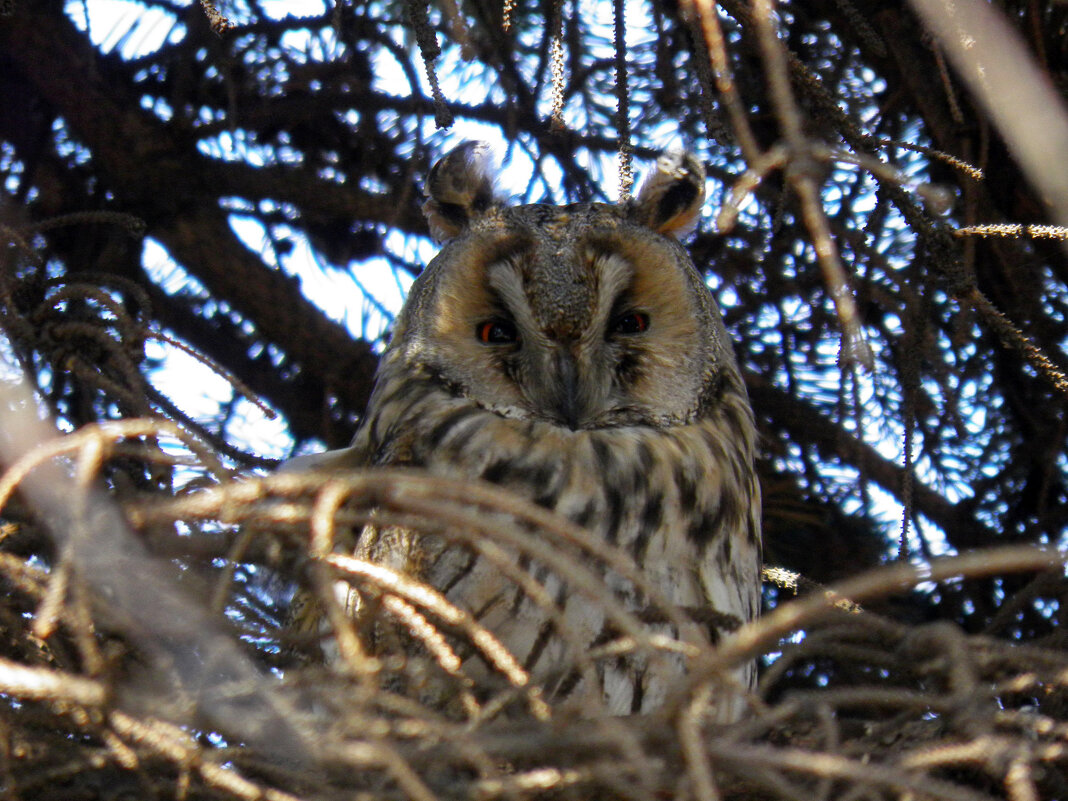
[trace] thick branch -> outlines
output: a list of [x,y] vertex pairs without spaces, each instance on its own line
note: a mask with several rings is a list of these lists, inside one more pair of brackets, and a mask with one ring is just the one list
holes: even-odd
[[[356,425],[356,415],[363,409],[361,404],[335,408],[327,388],[318,377],[303,374],[288,375],[275,364],[266,352],[252,356],[239,326],[231,323],[227,317],[206,319],[194,311],[182,296],[171,296],[153,287],[149,292],[153,315],[164,326],[202,353],[210,353],[213,359],[224,365],[258,396],[268,399],[273,406],[284,415],[294,436],[299,439],[319,438],[329,447],[342,447],[352,439]],[[370,363],[367,374],[353,377],[345,384],[354,392],[371,385],[374,363]],[[358,404],[360,399],[358,395],[349,400]]]
[[188,143],[177,138],[163,123],[132,104],[121,104],[127,89],[106,84],[107,65],[94,58],[85,41],[61,12],[16,15],[0,27],[0,46],[63,117],[75,137],[90,148],[117,206],[146,219],[149,235],[157,238],[190,273],[198,278],[217,299],[224,300],[255,325],[269,341],[277,344],[299,364],[304,372],[331,389],[348,409],[363,409],[369,388],[367,378],[373,373],[375,358],[367,343],[355,341],[348,332],[304,299],[288,277],[267,267],[236,238],[218,201],[219,187],[210,180],[219,173]]

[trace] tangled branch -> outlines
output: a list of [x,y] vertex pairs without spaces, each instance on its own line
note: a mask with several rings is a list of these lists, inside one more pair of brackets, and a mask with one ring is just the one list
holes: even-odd
[[[0,482],[9,528],[0,556],[0,576],[15,604],[33,612],[7,621],[9,640],[0,662],[0,692],[19,703],[5,711],[19,735],[37,743],[41,759],[7,766],[10,781],[23,782],[61,754],[102,775],[119,776],[153,760],[166,760],[212,797],[267,798],[339,797],[358,790],[396,798],[525,798],[546,793],[620,792],[627,797],[811,798],[834,786],[839,798],[888,793],[978,801],[1000,786],[1009,799],[1027,799],[1041,775],[1061,775],[1068,728],[1059,711],[1068,680],[1068,659],[1061,650],[966,633],[947,623],[909,626],[861,609],[919,586],[1023,572],[1063,578],[1064,554],[1020,545],[917,564],[895,564],[788,602],[714,646],[674,641],[621,609],[596,564],[608,563],[656,597],[622,553],[504,491],[405,471],[290,474],[188,481],[168,498],[138,494],[119,499],[129,533],[121,576],[103,570],[100,559],[114,559],[111,536],[98,528],[104,509],[75,496],[60,531],[50,510],[67,464],[84,493],[120,460],[138,459],[212,477],[205,446],[169,423],[135,420],[96,426],[29,446]],[[518,548],[577,586],[616,620],[621,638],[574,657],[579,670],[632,651],[683,653],[690,665],[690,681],[664,710],[646,716],[610,717],[594,699],[560,706],[546,686],[538,686],[494,637],[429,586],[343,552],[354,528],[370,522],[458,540],[492,559],[494,551]],[[369,604],[358,626],[342,614],[312,632],[299,630],[279,587],[302,587],[323,604],[336,603],[336,581],[351,583]],[[716,695],[730,691],[730,668],[759,655],[768,665],[747,719],[728,726],[712,724],[706,712]],[[242,642],[253,672],[236,674],[215,656],[211,672],[198,674],[177,652],[161,663],[157,640],[179,637],[182,653],[219,654],[219,637]],[[227,616],[215,616],[183,586],[221,581]],[[469,648],[483,654],[491,672],[466,676],[455,656]],[[240,747],[193,736],[192,721],[241,736]],[[185,566],[186,580],[161,570],[147,544]],[[151,595],[114,590],[137,575],[153,577]],[[282,725],[304,746],[274,759]],[[183,457],[148,445],[162,438],[180,439],[189,449]],[[533,570],[514,579],[534,596],[545,576]],[[228,714],[186,716],[198,697]],[[263,705],[271,710],[273,744],[260,740]],[[60,559],[45,537],[28,537],[44,522],[53,529]],[[344,655],[347,637],[359,658],[330,659],[335,640]],[[64,558],[63,538],[89,538]],[[43,638],[34,630],[44,616],[57,620]],[[660,620],[680,614],[661,600]],[[168,681],[148,681],[147,676],[170,669]],[[108,657],[88,659],[86,642]],[[267,666],[285,667],[280,679],[264,671]],[[404,633],[403,640],[380,636],[387,629]]]

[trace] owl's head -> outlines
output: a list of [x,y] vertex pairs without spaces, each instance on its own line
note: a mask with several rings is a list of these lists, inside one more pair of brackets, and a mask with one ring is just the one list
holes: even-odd
[[677,237],[695,225],[704,199],[704,169],[691,154],[662,155],[635,198],[621,204],[523,205],[510,208],[495,199],[485,144],[467,143],[446,156],[430,171],[425,209],[434,236],[446,244],[416,283],[396,325],[390,356],[440,382],[447,391],[507,417],[540,420],[574,430],[633,425],[665,426],[689,423],[709,412],[726,383],[741,386],[717,307]]

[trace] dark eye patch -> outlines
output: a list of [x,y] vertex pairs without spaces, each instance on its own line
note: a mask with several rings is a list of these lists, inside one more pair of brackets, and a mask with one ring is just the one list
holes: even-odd
[[484,345],[505,345],[518,343],[519,337],[518,329],[512,321],[501,318],[494,318],[477,323],[475,330],[476,338]]
[[648,314],[641,311],[632,310],[623,313],[615,317],[609,328],[610,334],[629,335],[639,334],[648,330],[650,319]]

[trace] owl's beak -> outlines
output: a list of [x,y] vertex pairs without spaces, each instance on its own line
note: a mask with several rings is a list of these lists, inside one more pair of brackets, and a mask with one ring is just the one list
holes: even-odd
[[577,430],[584,415],[585,407],[580,389],[577,366],[574,355],[565,348],[561,348],[554,353],[554,364],[557,380],[557,392],[555,400],[555,410],[558,414],[560,420],[566,423],[571,430]]

